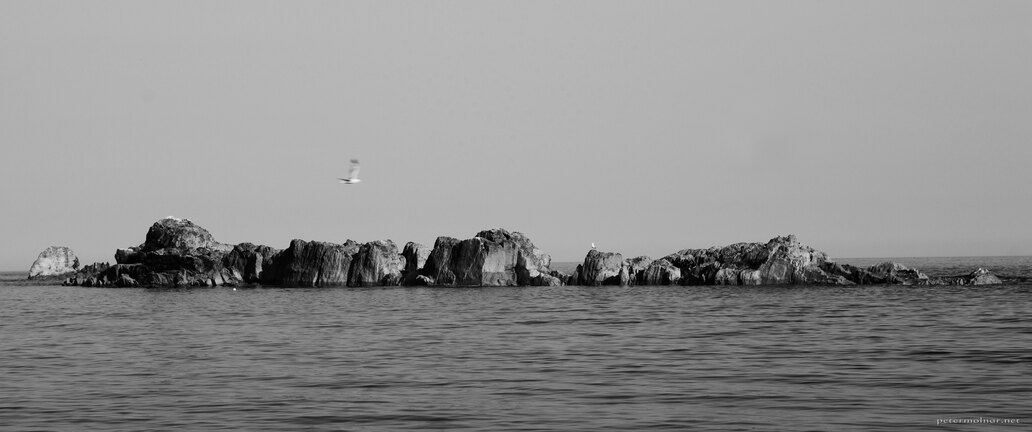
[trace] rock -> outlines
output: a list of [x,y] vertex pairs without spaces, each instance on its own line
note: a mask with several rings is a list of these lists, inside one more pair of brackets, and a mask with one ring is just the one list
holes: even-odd
[[[770,285],[814,283],[819,282],[813,280],[814,275],[820,275],[819,266],[827,260],[827,255],[810,247],[799,244],[793,234],[785,237],[777,237],[769,241],[765,248],[767,252],[767,258],[759,267],[761,283]],[[825,279],[821,275],[819,279]]]
[[735,285],[745,284],[752,285],[767,284],[774,285],[797,284],[850,284],[850,280],[827,272],[824,268],[827,261],[827,255],[808,246],[800,244],[794,235],[776,237],[765,243],[738,243],[724,247],[715,247],[707,249],[686,249],[663,258],[682,271],[681,284],[688,285],[730,284]]
[[884,262],[868,268],[862,278],[877,283],[912,285],[917,285],[928,284],[930,278],[916,269],[910,268],[900,263],[890,262]]
[[626,259],[626,265],[629,277],[629,284],[638,284],[639,280],[643,278],[643,273],[653,261],[653,259],[647,256],[640,256],[632,258]]
[[350,240],[342,244],[295,239],[291,241],[290,246],[281,252],[270,257],[271,264],[263,267],[260,280],[263,283],[288,286],[310,287],[315,286],[342,286],[347,284],[349,272],[353,257],[358,251],[360,246],[355,242]]
[[138,285],[137,281],[127,274],[121,274],[118,280],[114,282],[116,286],[121,287],[134,287]]
[[682,278],[681,274],[681,270],[665,259],[660,259],[651,262],[645,270],[640,273],[637,278],[637,283],[641,285],[665,285],[678,284]]
[[551,257],[539,249],[523,234],[502,229],[480,231],[476,236],[470,239],[460,240],[449,237],[439,237],[436,242],[420,273],[434,280],[437,285],[450,286],[519,286],[562,283],[562,279],[552,274],[549,268]]
[[586,286],[615,285],[628,285],[629,279],[627,267],[621,254],[617,253],[603,252],[593,249],[587,254],[583,263],[578,268],[578,284]]
[[138,247],[130,247],[123,249],[117,249],[115,255],[115,261],[119,264],[133,264],[142,262],[142,255]]
[[941,278],[930,280],[928,284],[935,285],[969,285],[974,286],[1003,284],[1002,280],[984,268],[979,268],[965,275]]
[[150,251],[164,249],[174,249],[183,250],[203,248],[212,249],[217,249],[221,247],[207,230],[186,219],[182,219],[169,216],[154,223],[147,232],[146,239],[140,249],[144,251]]
[[581,280],[580,275],[582,271],[582,264],[578,264],[577,266],[571,275],[569,280],[566,284],[573,285],[579,285]]
[[255,245],[251,243],[242,243],[233,247],[233,250],[228,253],[223,260],[223,266],[229,270],[234,279],[249,283],[257,283],[262,280],[264,267],[272,264],[272,257],[282,252],[282,251],[263,245]]
[[529,282],[531,286],[551,286],[556,287],[566,285],[562,278],[545,273],[541,273]]
[[714,283],[717,285],[740,285],[742,284],[739,278],[739,274],[742,270],[732,266],[721,268],[714,274]]
[[987,270],[983,268],[979,268],[968,275],[968,285],[991,285],[1002,284],[1002,280],[998,277],[992,274]]
[[405,261],[405,268],[403,272],[403,285],[411,285],[415,284],[415,280],[419,277],[433,249],[417,243],[412,242],[408,242],[405,246],[402,253],[402,257]]
[[402,271],[405,267],[405,260],[402,259],[394,242],[390,240],[365,243],[361,246],[351,263],[347,285],[355,287],[368,286],[395,286],[400,285]]
[[79,260],[73,251],[67,247],[61,246],[51,246],[40,253],[29,269],[29,279],[33,279],[47,277],[56,277],[75,273],[79,267]]
[[452,272],[450,263],[453,249],[457,246],[460,241],[456,238],[441,236],[436,239],[435,244],[425,264],[421,273],[438,285],[454,285],[456,280],[455,274]]
[[517,286],[517,278],[515,270],[517,254],[517,249],[515,244],[511,242],[497,241],[481,237],[476,237],[460,241],[453,249],[449,266],[455,277],[455,284],[459,286]]

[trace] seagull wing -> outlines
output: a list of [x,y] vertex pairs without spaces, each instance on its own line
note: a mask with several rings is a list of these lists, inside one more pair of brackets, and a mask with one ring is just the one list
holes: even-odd
[[347,178],[351,180],[357,179],[359,173],[360,167],[358,159],[352,159],[351,164]]

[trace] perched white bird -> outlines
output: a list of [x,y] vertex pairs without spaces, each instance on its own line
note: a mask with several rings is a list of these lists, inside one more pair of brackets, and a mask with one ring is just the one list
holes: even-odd
[[358,159],[351,159],[351,164],[347,178],[338,178],[341,183],[348,184],[352,184],[362,182],[358,177],[359,170],[360,168]]
[[595,243],[592,242],[591,245],[591,249],[594,249],[592,250],[596,249],[596,247]]

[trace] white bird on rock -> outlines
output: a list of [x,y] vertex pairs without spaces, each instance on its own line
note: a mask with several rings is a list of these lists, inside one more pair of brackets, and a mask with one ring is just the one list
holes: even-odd
[[359,170],[360,168],[358,159],[351,159],[351,165],[348,174],[347,178],[338,178],[340,183],[347,184],[352,184],[362,182],[358,177]]

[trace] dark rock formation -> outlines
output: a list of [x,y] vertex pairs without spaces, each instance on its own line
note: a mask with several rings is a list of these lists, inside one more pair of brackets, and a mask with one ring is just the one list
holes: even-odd
[[436,239],[435,244],[422,269],[421,275],[425,277],[423,281],[428,282],[428,285],[454,285],[456,280],[455,274],[452,271],[450,266],[453,249],[457,246],[460,241],[456,238],[441,236]]
[[256,283],[261,282],[264,274],[264,268],[271,265],[273,261],[273,257],[283,252],[265,245],[255,245],[251,243],[242,243],[235,246],[226,256],[223,261],[225,267],[231,270],[233,277],[246,283]]
[[766,243],[739,243],[723,247],[715,247],[707,249],[686,249],[663,258],[682,271],[681,283],[685,285],[710,285],[715,284],[742,285],[829,284],[851,284],[846,278],[826,272],[823,267],[827,260],[827,255],[808,246],[800,244],[794,236],[777,237]]
[[476,236],[470,239],[460,240],[449,237],[439,237],[421,270],[419,275],[426,277],[418,283],[430,283],[434,285],[452,286],[556,286],[564,283],[565,276],[548,268],[551,261],[550,256],[539,249],[523,234],[502,229],[480,231]]
[[268,284],[303,287],[324,286],[343,286],[347,284],[352,261],[359,248],[359,244],[350,240],[342,244],[294,239],[290,242],[290,246],[282,252],[269,256],[270,265],[264,265],[261,270],[260,282]]
[[678,284],[681,279],[681,270],[666,259],[660,259],[651,262],[647,268],[637,276],[636,283],[640,285],[667,285]]
[[177,218],[169,216],[154,223],[147,232],[144,244],[139,248],[143,251],[151,251],[167,249],[185,251],[199,249],[224,249],[224,245],[217,243],[208,231],[186,219]]
[[405,266],[405,260],[399,255],[397,247],[392,240],[368,242],[360,247],[351,264],[348,280],[348,286],[358,287],[365,286],[398,286],[401,281],[401,274]]
[[586,286],[615,285],[627,285],[629,281],[628,269],[622,255],[618,253],[602,252],[594,249],[589,251],[583,263],[578,266],[578,284]]
[[402,273],[403,285],[416,285],[420,283],[416,281],[419,277],[433,249],[420,244],[412,242],[408,242],[405,246],[402,253],[402,257],[405,261],[405,267]]
[[685,249],[657,260],[643,256],[625,260],[621,254],[591,250],[572,276],[550,269],[551,258],[521,233],[498,229],[481,231],[472,238],[461,240],[450,237],[439,237],[432,248],[409,242],[401,253],[391,239],[362,244],[349,240],[342,244],[294,239],[285,250],[245,242],[234,246],[218,243],[208,231],[187,220],[169,217],[152,224],[142,245],[116,250],[116,264],[98,263],[78,269],[78,259],[66,248],[52,247],[43,252],[30,271],[30,278],[66,274],[65,284],[104,287],[166,287],[213,286],[255,283],[288,286],[390,286],[399,284],[423,286],[558,286],[567,284],[598,285],[791,285],[808,284],[831,285],[877,284],[928,285],[981,285],[1002,283],[1000,279],[982,268],[962,276],[932,279],[919,271],[898,263],[887,262],[865,268],[831,262],[825,253],[799,243],[794,236],[777,237],[765,243],[741,243],[705,249]]
[[987,284],[1000,283],[1000,279],[981,269],[969,275],[933,280],[917,270],[898,263],[887,262],[865,268],[831,262],[825,253],[799,243],[794,235],[773,238],[768,243],[741,243],[705,249],[686,249],[654,261],[647,257],[639,257],[623,260],[619,254],[590,251],[582,264],[577,267],[574,279],[579,285],[624,285],[628,283],[644,285],[831,285],[878,284],[924,285],[949,284]]
[[31,266],[29,272],[28,279],[34,279],[54,277],[59,277],[74,273],[78,270],[80,264],[78,259],[74,252],[67,247],[61,246],[51,246],[41,252]]

